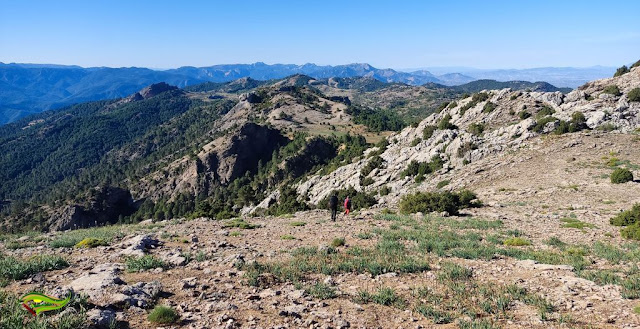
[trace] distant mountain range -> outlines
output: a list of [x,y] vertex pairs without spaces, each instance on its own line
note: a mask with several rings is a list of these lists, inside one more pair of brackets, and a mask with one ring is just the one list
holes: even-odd
[[547,68],[523,70],[508,70],[488,71],[468,69],[461,73],[442,72],[438,75],[426,70],[403,72],[390,69],[379,69],[367,64],[353,64],[332,66],[281,64],[270,65],[260,62],[252,64],[230,64],[205,67],[184,67],[162,71],[145,68],[110,68],[102,67],[84,68],[77,66],[72,66],[41,64],[8,64],[0,63],[0,124],[8,123],[27,115],[76,103],[97,100],[123,97],[153,83],[164,82],[181,87],[207,82],[225,82],[247,77],[259,80],[279,79],[296,74],[304,74],[317,79],[359,77],[370,77],[383,82],[416,85],[431,83],[448,86],[456,86],[480,79],[539,81],[553,82],[560,81],[554,85],[574,87],[587,81],[612,75],[614,68],[587,69],[573,68]]
[[[544,81],[558,87],[564,87],[575,88],[589,81],[612,76],[617,69],[614,67],[594,66],[592,67],[577,68],[569,67],[549,67],[522,69],[499,69],[495,70],[479,69],[464,67],[436,67],[402,70],[408,72],[418,72],[427,71],[445,82],[442,84],[452,85],[456,85],[480,79],[488,79],[500,81]],[[454,78],[450,77],[450,72],[454,72],[462,77],[461,83],[454,83]],[[472,78],[464,82],[463,78]]]

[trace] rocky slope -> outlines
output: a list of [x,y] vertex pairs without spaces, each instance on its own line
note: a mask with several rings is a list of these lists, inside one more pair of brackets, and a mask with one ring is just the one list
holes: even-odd
[[[627,167],[638,177],[640,168],[639,103],[627,100],[630,89],[640,86],[640,67],[620,77],[595,81],[569,94],[498,90],[472,95],[389,137],[389,145],[368,149],[363,157],[324,175],[311,175],[294,186],[315,203],[331,190],[349,185],[375,193],[385,185],[392,190],[388,195],[376,195],[380,205],[331,221],[328,211],[320,209],[279,216],[247,216],[226,220],[174,218],[135,224],[46,233],[0,234],[0,300],[34,290],[61,297],[70,289],[87,298],[72,303],[66,310],[32,319],[16,302],[0,309],[0,323],[19,326],[36,321],[59,323],[71,315],[79,321],[75,327],[166,328],[537,328],[560,327],[638,328],[640,317],[635,309],[640,297],[640,243],[623,239],[618,228],[608,224],[611,217],[640,201],[640,184],[636,181],[613,185],[608,178],[614,168]],[[254,154],[268,155],[267,145],[284,139],[275,129],[246,122],[211,140],[202,139],[202,147],[190,155],[180,155],[167,163],[185,166],[181,170],[152,171],[147,174],[161,182],[168,177],[186,178],[155,186],[143,179],[137,183],[150,188],[139,193],[162,195],[191,188],[202,181],[185,179],[210,173],[212,180],[231,178],[260,156],[246,159],[237,147],[260,147]],[[463,187],[476,192],[484,207],[465,209],[458,217],[445,214],[394,215],[399,197],[417,190],[459,190]],[[315,111],[313,101],[302,111],[293,92],[316,96],[312,89],[289,89],[291,83],[260,93],[242,95],[242,100],[219,116],[229,119],[242,111],[254,112],[275,125],[271,112],[281,109],[291,114]],[[427,162],[438,156],[445,165],[421,181],[401,174],[412,160]],[[316,136],[295,145],[290,162],[315,158],[317,150],[336,151],[325,143]],[[156,304],[175,309],[178,318],[164,325],[148,318]],[[374,182],[360,187],[362,170],[376,155],[380,156],[382,164],[365,175]],[[97,190],[95,198],[130,202],[129,194]],[[285,99],[281,107],[265,106],[273,98]],[[621,95],[603,92],[615,83]],[[337,116],[342,102],[328,103]],[[559,134],[565,126],[577,131]],[[330,94],[317,99],[331,101]],[[275,167],[287,168],[287,160]],[[261,143],[244,145],[257,138]],[[223,120],[206,128],[227,123]]]
[[[627,95],[630,90],[640,86],[640,70],[636,68],[629,73],[619,77],[590,82],[568,94],[539,92],[513,91],[509,89],[486,91],[449,104],[445,109],[428,117],[415,127],[409,127],[388,138],[389,144],[380,155],[384,161],[382,166],[367,174],[374,182],[363,189],[374,192],[385,184],[393,190],[390,195],[382,198],[383,204],[396,202],[399,196],[414,188],[423,189],[435,185],[429,181],[415,187],[410,177],[401,177],[401,173],[411,161],[428,162],[436,155],[446,163],[440,174],[460,169],[466,165],[491,156],[503,156],[513,151],[527,147],[542,136],[552,133],[563,121],[570,122],[575,112],[582,113],[589,132],[583,130],[582,134],[608,134],[599,131],[611,130],[615,133],[628,133],[636,131],[640,126],[640,102],[628,102]],[[360,173],[370,159],[365,157],[354,163],[342,167],[327,175],[312,177],[298,185],[298,192],[309,197],[316,204],[332,191],[349,186],[361,189]],[[438,127],[446,117],[452,126],[436,130],[426,139],[423,131],[428,127]],[[605,92],[605,87],[617,85],[622,95],[615,95]],[[549,117],[553,118],[536,129],[536,124]],[[474,101],[478,94],[486,95],[486,99]]]

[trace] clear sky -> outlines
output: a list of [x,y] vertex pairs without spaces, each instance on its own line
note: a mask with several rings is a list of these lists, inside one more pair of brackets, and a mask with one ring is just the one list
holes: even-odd
[[138,66],[160,68],[252,62],[338,64],[365,62],[377,67],[408,68],[443,66],[464,66],[482,68],[518,68],[552,66],[618,66],[640,60],[640,1],[527,1],[523,0],[501,1],[326,1],[301,0],[293,1],[264,0],[260,1],[138,1],[134,0],[26,1],[0,1],[0,62],[73,64],[83,66]]

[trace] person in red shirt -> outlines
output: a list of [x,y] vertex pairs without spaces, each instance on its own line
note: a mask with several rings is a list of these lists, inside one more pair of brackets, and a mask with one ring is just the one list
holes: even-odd
[[345,214],[348,216],[350,212],[351,208],[351,201],[349,197],[350,196],[347,196],[344,202]]

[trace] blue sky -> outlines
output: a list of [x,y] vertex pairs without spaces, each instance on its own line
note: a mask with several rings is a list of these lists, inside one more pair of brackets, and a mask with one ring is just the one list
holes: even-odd
[[377,67],[406,68],[445,66],[462,66],[482,68],[519,68],[553,66],[618,66],[640,60],[640,1],[315,1],[68,1],[0,1],[0,62],[75,64],[83,66],[139,66],[161,68],[252,62],[338,64],[365,62]]

